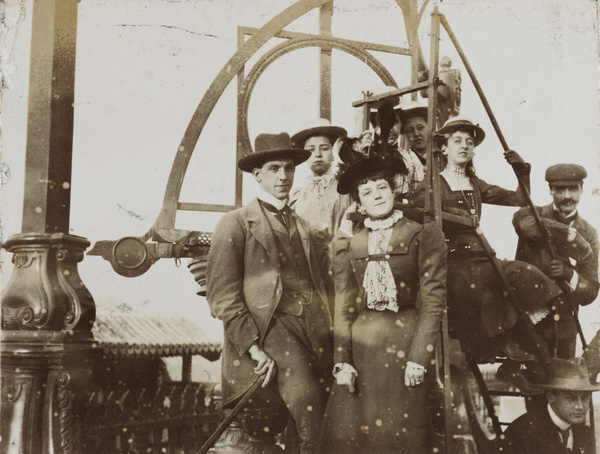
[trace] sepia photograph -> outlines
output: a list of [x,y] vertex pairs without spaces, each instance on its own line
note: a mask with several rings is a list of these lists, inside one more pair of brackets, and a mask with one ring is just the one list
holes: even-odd
[[0,289],[2,324],[0,351],[0,452],[8,454],[95,453],[251,454],[600,453],[600,306],[599,293],[600,165],[600,6],[591,0],[0,0]]

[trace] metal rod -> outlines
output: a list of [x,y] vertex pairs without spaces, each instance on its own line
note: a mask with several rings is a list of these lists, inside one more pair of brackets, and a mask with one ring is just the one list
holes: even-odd
[[250,387],[231,411],[219,425],[215,431],[202,446],[196,454],[206,454],[208,451],[214,444],[235,418],[238,415],[254,392],[262,385],[265,377],[264,374],[257,377]]
[[[441,22],[451,40],[463,63],[469,75],[497,135],[505,152],[509,151],[510,149],[497,121],[495,116],[478,80],[464,52],[444,15],[440,15]],[[520,171],[513,165],[513,170],[520,186],[524,194],[529,208],[541,233],[542,239],[550,255],[551,260],[557,259],[556,255],[549,238],[547,230],[543,225],[540,217],[530,196],[529,189]],[[569,305],[580,337],[582,342],[583,348],[587,347],[582,328],[577,315],[577,311],[571,298],[566,298]],[[557,282],[557,284],[567,295],[570,290],[565,283]]]
[[367,103],[373,103],[384,100],[391,97],[396,96],[400,96],[427,88],[429,84],[428,82],[423,82],[417,84],[393,90],[379,94],[375,95],[371,95],[363,98],[359,100],[352,102],[352,107],[359,107]]
[[492,421],[493,426],[498,438],[502,433],[502,429],[494,408],[493,402],[486,384],[483,378],[480,370],[476,361],[471,357],[467,357],[467,361],[475,379],[482,394],[483,399],[489,415]]

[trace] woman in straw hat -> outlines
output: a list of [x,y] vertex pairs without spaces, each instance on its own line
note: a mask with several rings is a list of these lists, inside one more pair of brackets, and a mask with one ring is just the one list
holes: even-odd
[[[473,228],[445,221],[443,227],[449,251],[448,288],[449,319],[451,331],[460,339],[463,350],[472,351],[479,356],[491,351],[516,361],[529,361],[534,359],[533,355],[521,349],[514,336],[519,314],[507,299],[502,280],[497,274],[477,238]],[[440,173],[442,210],[467,217],[481,216],[483,203],[510,206],[525,206],[527,200],[522,188],[512,191],[488,183],[476,176],[473,164],[474,150],[484,139],[486,133],[477,125],[464,117],[452,117],[434,136],[441,148],[443,168]],[[560,294],[559,288],[537,268],[523,262],[513,261],[501,261],[512,287],[518,294],[522,310],[536,323],[549,315],[551,307]],[[528,185],[530,168],[516,152],[508,151],[505,155],[507,162],[517,168]],[[413,200],[414,205],[423,206],[427,188],[422,184]],[[490,339],[494,348],[490,350]]]
[[[334,374],[336,378],[325,413],[320,453],[383,453],[398,452],[427,453],[426,394],[426,369],[430,363],[439,332],[439,325],[445,305],[446,267],[447,252],[442,232],[434,222],[423,225],[404,218],[402,212],[394,209],[394,175],[405,170],[401,160],[392,156],[362,158],[349,166],[340,177],[338,191],[344,195],[349,192],[367,218],[350,234],[353,228],[344,221],[332,243],[336,291],[334,325]],[[421,290],[421,307],[417,310],[417,293]]]

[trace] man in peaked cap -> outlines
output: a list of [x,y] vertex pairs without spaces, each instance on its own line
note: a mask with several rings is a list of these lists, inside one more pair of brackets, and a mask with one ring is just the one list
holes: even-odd
[[549,384],[538,386],[546,392],[547,405],[543,408],[533,409],[520,417],[510,424],[504,433],[505,452],[509,454],[556,454],[579,453],[590,454],[595,453],[594,441],[592,431],[585,423],[590,404],[592,392],[600,390],[600,384],[591,384],[585,361],[581,358],[573,358],[569,360],[554,358],[549,362]]
[[231,407],[248,390],[258,375],[265,374],[262,393],[253,397],[253,402],[284,402],[296,424],[301,441],[300,453],[312,453],[315,449],[325,405],[332,366],[331,319],[327,303],[327,295],[322,277],[326,273],[323,269],[328,260],[326,246],[319,248],[312,241],[308,227],[286,204],[293,181],[295,167],[308,159],[311,152],[293,148],[288,134],[260,134],[255,140],[255,152],[240,159],[238,167],[254,176],[259,186],[258,196],[247,205],[223,215],[214,232],[207,266],[207,299],[213,315],[223,321],[225,331],[222,364],[223,407]]
[[555,331],[557,339],[557,357],[570,358],[575,355],[577,329],[571,305],[577,313],[578,306],[590,305],[596,298],[599,290],[598,273],[598,256],[599,250],[598,235],[595,229],[579,215],[577,208],[582,192],[583,182],[587,175],[585,168],[575,164],[556,164],[546,170],[545,178],[549,185],[553,203],[536,209],[548,234],[556,259],[552,260],[550,254],[529,208],[520,209],[513,217],[513,224],[519,237],[516,258],[534,265],[559,283],[565,292],[566,298],[556,309],[556,326],[547,331]]

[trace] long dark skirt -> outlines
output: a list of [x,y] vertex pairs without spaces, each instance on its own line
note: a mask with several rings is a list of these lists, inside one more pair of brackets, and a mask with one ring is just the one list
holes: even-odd
[[427,422],[425,406],[427,386],[405,387],[404,380],[407,357],[418,320],[418,311],[413,308],[405,308],[398,312],[366,310],[362,312],[352,326],[352,351],[353,365],[359,373],[356,382],[357,393],[350,394],[346,388],[333,384],[324,418],[323,431],[319,452],[352,454],[357,453],[381,454],[386,453],[427,453]]
[[456,258],[450,255],[448,266],[448,289],[449,322],[451,328],[461,340],[480,333],[483,337],[491,337],[504,333],[515,325],[520,315],[515,304],[526,314],[544,308],[550,309],[550,302],[560,295],[561,291],[555,283],[534,266],[520,261],[500,261],[510,283],[518,297],[518,301],[513,303],[505,291],[503,282],[488,259],[484,257],[466,258]]

